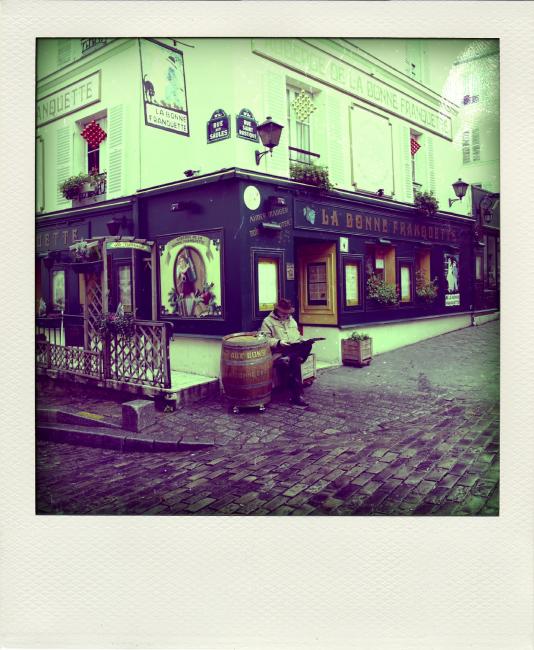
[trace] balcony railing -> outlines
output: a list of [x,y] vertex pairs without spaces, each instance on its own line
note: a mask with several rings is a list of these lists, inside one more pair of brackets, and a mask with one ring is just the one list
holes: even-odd
[[101,196],[106,194],[107,182],[107,175],[105,172],[92,177],[95,179],[91,186],[91,189],[87,191],[81,191],[78,196],[78,201],[83,201],[90,198],[97,197]]
[[289,153],[289,157],[290,163],[308,164],[311,165],[313,164],[312,158],[320,158],[319,154],[306,150],[295,147],[290,146],[288,147]]

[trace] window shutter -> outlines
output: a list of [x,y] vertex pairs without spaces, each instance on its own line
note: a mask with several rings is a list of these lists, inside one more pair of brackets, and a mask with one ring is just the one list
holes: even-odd
[[470,162],[470,132],[467,130],[463,132],[462,142],[462,146],[463,164],[466,164]]
[[[272,150],[272,156],[268,154],[262,158],[258,170],[263,169],[270,173],[286,176],[288,172],[288,141],[286,94],[286,90],[285,81],[283,75],[273,71],[265,72],[264,81],[265,96],[264,105],[264,115],[258,119],[259,123],[263,122],[269,115],[274,121],[286,126],[282,131],[279,145]],[[251,150],[251,163],[254,168],[253,153]],[[263,150],[260,140],[258,149]]]
[[473,162],[480,161],[480,132],[478,127],[472,129],[471,138],[472,158]]
[[[342,116],[346,116],[346,108],[343,112],[340,98],[330,93],[327,95],[327,109],[326,111],[328,123],[327,127],[328,131],[327,148],[328,154],[328,165],[330,172],[330,180],[343,184],[345,180],[345,160],[348,158],[344,155],[345,147],[343,133],[343,126],[347,127],[347,124],[343,125],[342,120]],[[319,159],[320,164],[327,163]]]
[[62,205],[68,202],[59,189],[59,184],[64,181],[72,175],[72,162],[73,136],[70,126],[66,126],[57,128],[56,135],[56,160],[57,200],[58,204]]
[[123,145],[124,123],[124,105],[120,104],[110,108],[108,115],[108,158],[107,181],[107,198],[111,198],[115,196],[121,196],[123,192],[124,162],[124,149]]
[[[393,194],[393,175],[392,128],[389,119],[353,105],[351,112],[352,157],[353,173],[353,182],[356,188],[369,191],[375,193],[378,189],[382,188],[387,196]],[[409,136],[406,142],[406,148],[409,154]]]
[[413,202],[412,168],[412,166],[410,143],[410,128],[405,126],[400,126],[399,131],[400,135],[398,157],[398,169],[402,171],[403,182],[402,187],[402,192],[405,197],[398,197],[398,200],[403,200],[409,202]]
[[430,191],[436,194],[436,182],[435,167],[434,144],[434,139],[429,134],[425,134],[425,147],[427,159],[427,168],[428,186]]

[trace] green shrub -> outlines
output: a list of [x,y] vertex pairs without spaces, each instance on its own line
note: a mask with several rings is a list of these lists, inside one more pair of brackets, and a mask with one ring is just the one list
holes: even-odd
[[353,331],[350,336],[348,340],[355,341],[363,341],[368,340],[371,338],[368,334],[362,333],[356,332],[358,331]]
[[387,283],[385,280],[374,274],[372,274],[367,281],[367,296],[382,305],[396,305],[399,301],[399,292],[396,285]]
[[330,181],[328,168],[313,164],[291,163],[290,166],[290,178],[299,182],[310,184],[327,191],[333,189],[333,185]]

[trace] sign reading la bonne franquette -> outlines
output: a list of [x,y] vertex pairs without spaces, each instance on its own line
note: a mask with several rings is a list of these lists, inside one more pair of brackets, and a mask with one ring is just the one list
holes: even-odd
[[449,140],[452,140],[452,121],[450,116],[381,81],[351,64],[332,57],[318,47],[296,39],[274,38],[261,38],[252,40],[252,51],[255,53],[305,74],[309,77],[329,85],[408,121]]
[[39,127],[68,115],[92,104],[99,102],[101,98],[101,86],[100,71],[98,71],[65,87],[37,101],[36,110],[36,125]]

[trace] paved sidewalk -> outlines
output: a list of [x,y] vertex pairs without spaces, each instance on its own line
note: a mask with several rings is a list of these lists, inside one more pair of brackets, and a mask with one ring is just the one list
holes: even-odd
[[[498,321],[441,336],[376,357],[368,368],[339,367],[321,371],[318,379],[305,393],[309,409],[292,408],[282,395],[277,395],[264,414],[253,411],[232,415],[223,399],[211,399],[184,406],[173,414],[157,413],[157,423],[147,431],[153,438],[215,442],[213,447],[189,453],[128,453],[46,442],[37,443],[38,513],[167,514],[489,514],[498,514],[498,327]],[[48,387],[40,393],[39,406],[54,408],[66,407],[105,415],[112,420],[120,419],[120,402],[98,394]]]

